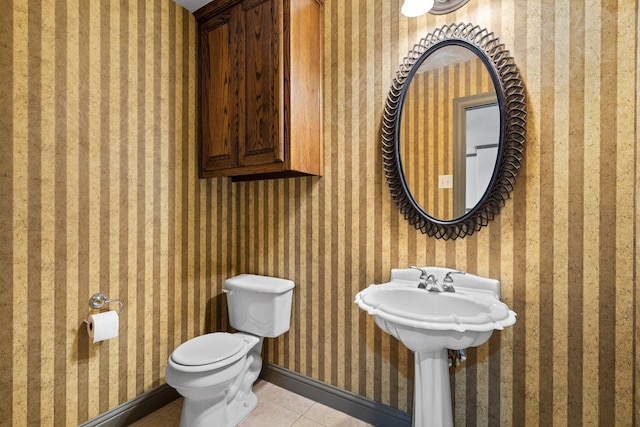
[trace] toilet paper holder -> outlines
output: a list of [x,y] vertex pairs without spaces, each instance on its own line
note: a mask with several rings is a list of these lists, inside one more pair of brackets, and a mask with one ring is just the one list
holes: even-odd
[[[124,308],[124,304],[122,300],[118,299],[109,299],[102,293],[96,293],[90,298],[89,302],[89,306],[93,309],[98,309],[102,308],[106,304],[113,303],[117,303],[120,305],[120,309],[118,311],[118,316]],[[88,324],[90,322],[86,319],[83,319],[84,322]]]

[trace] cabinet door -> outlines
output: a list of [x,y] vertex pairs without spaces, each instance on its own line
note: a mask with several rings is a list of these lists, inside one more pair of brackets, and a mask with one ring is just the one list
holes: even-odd
[[283,92],[283,56],[282,29],[283,21],[281,0],[245,0],[242,4],[241,30],[243,34],[241,38],[241,53],[239,57],[243,59],[241,78],[244,112],[240,119],[244,121],[243,132],[239,140],[239,164],[243,166],[264,165],[284,162],[285,151],[284,147]]
[[239,29],[238,22],[240,9],[236,7],[223,12],[216,16],[204,25],[200,32],[201,56],[201,116],[202,120],[201,149],[201,168],[203,172],[233,167],[238,164],[237,149],[239,137],[239,87],[236,79],[240,61],[237,54]]

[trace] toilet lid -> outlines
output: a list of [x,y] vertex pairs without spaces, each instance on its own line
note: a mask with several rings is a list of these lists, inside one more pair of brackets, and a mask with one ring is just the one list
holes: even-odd
[[180,345],[173,353],[171,357],[175,363],[186,366],[199,366],[222,361],[231,357],[236,354],[243,348],[245,344],[244,340],[228,333],[223,333],[217,332],[196,337]]

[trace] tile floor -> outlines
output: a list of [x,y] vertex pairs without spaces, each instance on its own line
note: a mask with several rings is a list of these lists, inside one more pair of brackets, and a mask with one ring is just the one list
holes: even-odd
[[[348,415],[262,380],[258,380],[254,387],[254,391],[258,396],[258,406],[251,414],[240,423],[237,427],[374,427],[369,424]],[[134,427],[177,427],[179,423],[182,399],[178,399],[133,424]]]

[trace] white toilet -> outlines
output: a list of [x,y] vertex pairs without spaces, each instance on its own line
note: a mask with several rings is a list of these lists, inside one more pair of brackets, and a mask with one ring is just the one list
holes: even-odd
[[243,274],[226,280],[224,291],[227,295],[230,325],[240,332],[234,333],[218,332],[196,337],[180,345],[169,357],[165,378],[167,383],[178,391],[184,398],[180,427],[226,427],[235,426],[257,406],[257,398],[251,387],[258,377],[262,366],[261,350],[264,337],[276,337],[289,330],[294,282],[289,280],[255,275]]

